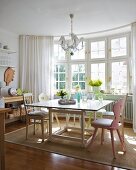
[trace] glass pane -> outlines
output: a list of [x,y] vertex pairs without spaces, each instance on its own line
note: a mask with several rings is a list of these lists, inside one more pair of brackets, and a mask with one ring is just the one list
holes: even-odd
[[72,82],[72,89],[74,89],[77,84],[78,86],[78,82]]
[[100,41],[98,45],[99,45],[99,50],[105,51],[105,41]]
[[74,65],[72,65],[72,72],[78,72],[78,65],[76,64]]
[[56,82],[56,89],[58,89],[58,82]]
[[85,82],[79,82],[79,86],[80,84],[81,89],[85,89]]
[[[71,55],[71,60],[74,60],[85,59],[85,42],[84,45],[82,46],[84,46],[82,50],[79,50],[78,50],[74,52],[74,55]],[[78,47],[80,49],[81,47],[81,42]]]
[[116,62],[112,63],[112,83],[111,88],[115,88],[116,90],[121,89],[122,89],[123,92],[126,92],[127,90],[127,64],[126,66],[125,62]]
[[59,82],[59,89],[65,89],[65,82]]
[[59,81],[65,81],[65,74],[59,74]]
[[91,57],[92,59],[99,58],[105,58],[105,41],[99,41],[97,42],[91,42]]
[[60,60],[65,60],[65,52],[61,47],[59,44],[54,44],[54,53],[55,59]]
[[[105,51],[99,51],[99,54],[98,55],[101,56],[101,58],[105,58]],[[100,57],[99,58],[100,58]]]
[[123,38],[113,39],[111,41],[111,55],[112,57],[123,56],[127,54],[127,50],[126,46],[127,48],[126,42],[127,44],[126,39],[126,37],[121,37]]
[[59,72],[65,72],[65,65],[60,65],[59,68]]
[[92,42],[91,45],[91,51],[93,52],[98,50],[97,43],[98,42]]
[[122,38],[120,40],[120,46],[122,49],[126,49],[126,37]]
[[98,71],[98,67],[99,69],[98,64],[91,64],[91,73],[95,73],[96,72],[97,74]]
[[55,80],[58,81],[58,74],[53,75],[55,76]]
[[101,89],[105,90],[105,63],[98,63],[96,64],[91,64],[91,79],[95,79],[93,80],[99,79],[103,82],[102,83]]
[[58,72],[58,65],[56,65],[55,68],[55,72]]
[[79,73],[79,81],[85,81],[85,73]]
[[83,90],[85,87],[85,64],[74,64],[71,66],[72,70],[72,87],[73,89],[75,85],[80,84],[78,83],[82,81],[82,83],[81,83]]
[[73,74],[72,79],[74,81],[78,81],[78,74]]
[[85,65],[83,64],[79,64],[79,72],[85,72]]
[[66,78],[66,71],[65,64],[59,64],[55,66],[54,79],[55,77],[54,81],[55,79],[54,85],[55,89],[58,89],[56,90],[65,88]]

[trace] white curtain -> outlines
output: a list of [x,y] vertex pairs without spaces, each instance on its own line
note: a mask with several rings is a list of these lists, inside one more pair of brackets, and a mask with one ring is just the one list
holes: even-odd
[[133,34],[131,34],[132,38],[131,36],[132,42],[132,64],[133,62],[132,67],[132,76],[133,90],[133,128],[135,133],[136,131],[136,23],[132,23],[132,29],[131,33]]
[[19,76],[20,80],[20,88],[28,90],[28,91],[33,93],[35,101],[39,100],[38,99],[38,95],[42,92],[46,93],[47,95],[51,97],[52,95],[51,91],[53,83],[51,79],[52,78],[53,78],[52,74],[53,50],[53,37],[47,36],[24,36],[24,35],[19,37],[20,57],[20,64],[19,62],[20,72]]

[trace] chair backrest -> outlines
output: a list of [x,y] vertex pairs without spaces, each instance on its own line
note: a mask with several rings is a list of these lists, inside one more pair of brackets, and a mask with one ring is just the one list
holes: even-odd
[[41,93],[39,96],[39,101],[46,101],[50,98],[44,93]]
[[25,106],[26,115],[30,109],[31,108],[26,105],[27,104],[31,104],[33,101],[33,97],[32,93],[27,93],[23,94],[24,108]]
[[124,117],[125,106],[126,104],[127,96],[127,94],[124,98],[120,99],[114,103],[113,108],[114,115],[114,119],[112,123],[112,127],[115,128],[119,127],[118,126],[118,124],[120,120],[120,116]]

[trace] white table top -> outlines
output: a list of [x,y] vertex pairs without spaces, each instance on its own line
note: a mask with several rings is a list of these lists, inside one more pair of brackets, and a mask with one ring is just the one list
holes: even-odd
[[98,100],[87,100],[87,102],[82,102],[82,101],[79,103],[76,102],[76,104],[68,105],[61,105],[58,103],[58,99],[53,99],[55,100],[51,100],[39,102],[30,104],[28,104],[28,106],[39,107],[51,108],[64,109],[80,110],[89,111],[97,111],[113,102],[112,100],[104,100],[101,102]]

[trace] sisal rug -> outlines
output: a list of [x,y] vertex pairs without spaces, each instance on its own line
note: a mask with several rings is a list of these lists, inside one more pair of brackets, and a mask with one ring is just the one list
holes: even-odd
[[[108,165],[116,166],[121,168],[132,169],[132,170],[136,169],[136,134],[134,134],[131,128],[125,128],[125,137],[126,149],[127,151],[124,155],[122,152],[120,143],[117,136],[116,132],[114,133],[115,141],[116,159],[113,159],[111,143],[110,139],[110,135],[108,131],[105,131],[105,140],[103,145],[100,145],[100,131],[99,131],[94,143],[93,143],[92,147],[88,147],[88,149],[83,148],[81,147],[76,143],[66,140],[58,139],[53,142],[46,141],[46,139],[42,144],[41,140],[38,128],[37,127],[37,131],[36,135],[33,135],[33,128],[31,125],[29,128],[29,137],[27,141],[25,138],[25,128],[20,129],[9,133],[5,135],[5,141],[13,143],[40,149],[47,151],[75,158],[86,160],[88,161],[100,163]],[[66,135],[71,135],[75,136],[76,135],[81,135],[75,131],[71,132],[73,131],[66,133]],[[88,135],[86,135],[87,139]]]

